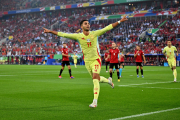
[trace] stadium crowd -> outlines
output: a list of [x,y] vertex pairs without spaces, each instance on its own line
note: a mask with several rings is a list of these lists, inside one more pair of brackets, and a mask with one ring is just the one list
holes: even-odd
[[[65,5],[72,4],[81,3],[94,2],[101,1],[99,0],[49,0],[51,1],[47,0],[8,0],[4,1],[0,1],[0,6],[1,4],[0,8],[0,12],[1,10],[4,11],[20,10],[32,8],[45,7],[56,6],[61,5]],[[108,1],[110,0],[105,0]]]
[[[90,19],[91,17],[101,15],[118,14],[121,12],[143,10],[147,10],[151,9],[157,11],[158,7],[153,4],[155,3],[149,4],[135,4],[127,8],[125,5],[115,5],[99,7],[95,7],[76,9],[71,10],[71,9],[55,11],[52,11],[33,13],[12,15],[0,20],[0,40],[8,36],[13,36],[8,40],[1,45],[0,46],[0,54],[9,56],[12,55],[42,55],[61,54],[62,44],[65,41],[59,41],[63,38],[48,34],[44,33],[42,27],[50,28],[54,30],[59,31],[71,33],[78,32],[79,26],[79,21],[83,19]],[[145,54],[158,54],[162,53],[162,49],[165,47],[167,39],[171,39],[174,45],[179,49],[179,41],[175,40],[180,36],[180,26],[179,28],[180,22],[179,20],[180,16],[179,12],[176,16],[172,16],[167,18],[166,16],[150,17],[143,17],[131,18],[126,22],[120,25],[115,30],[109,31],[104,35],[100,36],[99,40],[100,44],[99,45],[101,54],[103,55],[105,51],[111,47],[111,42],[116,42],[120,50],[126,52],[133,54],[134,48],[136,44],[140,44]],[[100,29],[111,23],[117,21],[116,20],[107,20],[91,21],[91,30],[95,30]],[[142,38],[138,36],[148,28],[156,28],[162,24],[166,19],[166,22],[160,27],[158,32],[151,36],[147,38]],[[71,54],[75,52],[79,53],[81,52],[78,42],[69,39],[67,44]],[[171,7],[173,7],[165,5],[161,10]],[[132,57],[128,57],[127,61],[131,61]],[[156,59],[156,57],[152,58],[149,58],[149,61]],[[177,9],[178,6],[174,7]],[[17,2],[19,0],[14,0]],[[68,41],[65,39],[66,43]]]

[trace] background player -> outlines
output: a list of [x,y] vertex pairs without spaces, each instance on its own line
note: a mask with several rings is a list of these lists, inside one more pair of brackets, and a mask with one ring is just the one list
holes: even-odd
[[[144,52],[141,50],[139,45],[137,45],[136,48],[134,55],[136,63],[136,68],[137,78],[139,78],[139,66],[140,66],[142,78],[144,78],[143,73],[143,63],[142,63],[144,59],[144,64],[146,64],[145,55],[144,57]],[[143,59],[143,60],[142,61],[142,59]]]
[[101,59],[99,53],[98,37],[108,31],[114,28],[120,24],[120,23],[126,21],[127,19],[125,15],[121,20],[109,25],[102,29],[94,31],[90,31],[90,25],[88,21],[89,20],[82,20],[80,23],[81,28],[83,32],[82,33],[70,34],[61,32],[53,31],[43,28],[45,33],[52,33],[59,36],[76,40],[80,43],[82,51],[84,55],[85,66],[90,74],[93,80],[94,88],[94,96],[93,103],[88,106],[91,107],[97,107],[97,102],[99,94],[100,86],[99,87],[99,82],[104,82],[109,83],[114,89],[114,85],[111,78],[107,79],[99,75],[100,74],[101,66]]
[[116,43],[113,42],[112,45],[112,49],[109,50],[109,54],[107,58],[106,57],[106,61],[109,57],[110,59],[110,68],[109,73],[110,71],[110,77],[112,78],[113,67],[115,66],[115,68],[117,72],[118,81],[120,82],[119,75],[119,65],[120,57],[119,59],[118,61],[118,54],[120,56],[120,52],[119,49],[116,48]]
[[174,82],[176,82],[177,78],[176,62],[176,60],[174,52],[175,50],[177,57],[178,55],[178,54],[177,50],[175,46],[172,46],[171,40],[168,40],[167,42],[167,46],[164,48],[163,53],[166,57],[169,65],[173,72],[174,78]]
[[106,59],[108,57],[109,53],[109,51],[107,49],[106,52],[104,55],[106,67],[106,72],[108,72],[108,69],[107,69],[110,62],[110,58]]
[[74,78],[71,74],[71,69],[70,65],[69,60],[70,55],[68,55],[68,51],[66,43],[63,43],[62,56],[63,57],[62,60],[62,67],[59,74],[59,78],[63,78],[62,77],[61,75],[64,69],[65,65],[68,66],[68,67],[70,78]]
[[77,58],[78,58],[75,52],[73,57],[74,61],[74,65],[76,69],[77,68],[76,63],[77,65]]
[[119,76],[122,77],[121,74],[122,74],[122,70],[124,67],[124,60],[125,56],[124,56],[123,52],[120,52],[120,65],[119,74],[120,72]]

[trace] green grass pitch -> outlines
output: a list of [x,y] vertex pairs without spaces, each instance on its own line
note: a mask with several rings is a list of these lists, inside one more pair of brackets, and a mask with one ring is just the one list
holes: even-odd
[[[180,97],[180,82],[173,83],[173,74],[169,67],[160,67],[144,66],[144,78],[136,78],[136,70],[135,66],[125,66],[122,75],[121,82],[117,82],[117,78],[116,71],[113,75],[113,81],[115,85],[114,90],[107,83],[101,83],[100,93],[98,103],[98,107],[94,109],[88,107],[91,102],[92,104],[93,96],[93,83],[91,78],[85,67],[86,66],[77,66],[76,70],[72,65],[72,73],[75,79],[70,79],[68,71],[66,67],[62,75],[62,79],[58,79],[59,70],[62,66],[40,66],[34,65],[30,66],[26,65],[0,65],[0,120],[72,120],[105,120],[117,118],[122,119],[126,116],[131,116],[126,119],[135,120],[179,120],[180,118]],[[175,108],[179,108],[176,110],[154,113],[147,115],[140,115],[139,114],[171,109]],[[109,78],[109,73],[105,73],[105,66],[102,66],[101,75]],[[177,81],[180,81],[180,68],[177,66],[178,77]],[[135,117],[129,118],[133,115],[139,115]]]

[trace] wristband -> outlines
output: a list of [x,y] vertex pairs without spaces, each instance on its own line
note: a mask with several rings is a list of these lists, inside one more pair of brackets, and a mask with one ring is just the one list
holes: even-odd
[[118,25],[119,24],[122,22],[118,21]]

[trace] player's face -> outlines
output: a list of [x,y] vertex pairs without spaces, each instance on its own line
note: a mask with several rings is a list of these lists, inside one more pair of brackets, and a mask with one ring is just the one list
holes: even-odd
[[171,46],[171,41],[167,41],[167,45],[170,46]]
[[84,21],[82,25],[81,24],[81,29],[85,31],[89,31],[90,29],[90,25],[88,21]]
[[66,44],[63,44],[63,48],[66,48]]
[[135,47],[137,48],[135,49],[140,50],[140,47],[138,46]]
[[108,50],[106,50],[106,53],[108,53]]
[[115,48],[116,48],[116,44],[114,43],[112,43],[112,47]]

